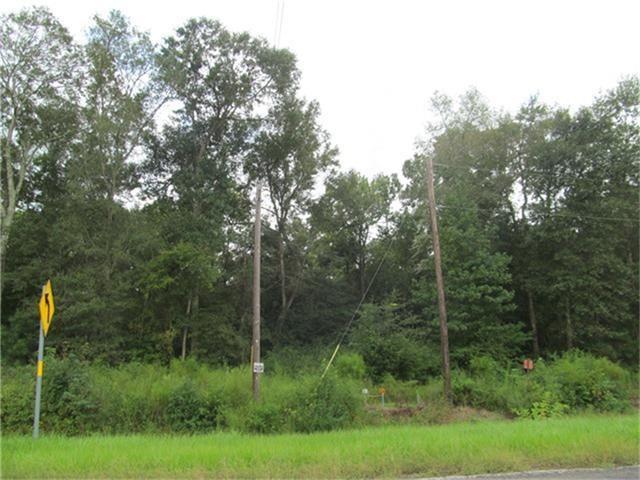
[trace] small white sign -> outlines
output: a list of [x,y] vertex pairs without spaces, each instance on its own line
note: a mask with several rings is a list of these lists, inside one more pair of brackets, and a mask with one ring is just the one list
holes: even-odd
[[368,389],[367,388],[363,388],[365,389],[362,389],[362,394],[364,395],[368,395],[369,393]]
[[264,371],[264,363],[262,363],[254,362],[253,367],[253,372],[256,373],[263,373]]

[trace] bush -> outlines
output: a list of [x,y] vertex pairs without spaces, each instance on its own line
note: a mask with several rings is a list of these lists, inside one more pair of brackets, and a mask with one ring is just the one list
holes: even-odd
[[96,413],[98,409],[98,403],[92,390],[92,383],[87,364],[83,363],[72,357],[60,361],[54,357],[47,357],[45,361],[45,375],[43,379],[42,398],[41,427],[43,431],[63,433],[69,435],[82,434],[97,430]]
[[[255,433],[309,432],[348,428],[367,422],[372,423],[403,421],[437,423],[451,415],[442,399],[440,379],[421,384],[415,380],[407,381],[385,374],[376,385],[362,380],[363,360],[357,353],[339,356],[335,366],[321,382],[318,373],[301,375],[265,374],[262,378],[262,403],[254,404],[251,392],[251,373],[248,367],[212,369],[195,361],[173,362],[169,368],[133,363],[114,368],[82,362],[74,358],[46,358],[43,386],[41,427],[43,432],[64,434],[119,433],[204,432],[222,428]],[[452,380],[455,403],[531,418],[547,418],[584,410],[606,412],[628,410],[634,386],[631,374],[608,360],[577,352],[571,352],[559,358],[537,362],[536,369],[527,375],[516,365],[501,364],[488,357],[471,358],[468,371],[453,371]],[[34,366],[7,368],[2,369],[2,409],[0,416],[4,433],[29,434],[33,428]],[[361,391],[364,386],[375,392],[378,386],[385,386],[387,401],[409,407],[420,402],[421,414],[401,418],[366,415]]]
[[296,403],[290,410],[293,415],[293,426],[295,431],[306,432],[325,431],[349,427],[354,425],[362,411],[363,406],[358,389],[344,380],[340,381],[334,375],[328,375],[322,381],[308,382],[306,390],[300,390]]
[[338,356],[335,362],[335,366],[336,370],[341,377],[350,378],[357,380],[364,380],[366,373],[366,366],[363,357],[356,353],[348,353]]
[[549,386],[553,386],[559,390],[560,400],[568,405],[571,409],[578,410],[591,409],[602,412],[616,411],[620,412],[630,408],[630,397],[632,388],[631,375],[621,367],[605,358],[597,358],[592,355],[572,350],[539,371]]
[[486,357],[473,358],[470,363],[470,373],[456,371],[453,376],[452,384],[455,403],[510,413],[515,413],[519,416],[534,418],[545,418],[583,410],[593,410],[601,412],[622,412],[630,407],[629,399],[632,391],[631,375],[622,368],[605,358],[596,358],[591,355],[574,351],[547,362],[539,360],[534,371],[527,375],[517,367],[500,368],[497,363]]
[[251,433],[259,433],[264,434],[277,433],[285,431],[286,418],[284,415],[284,410],[281,406],[271,403],[261,403],[259,404],[253,404],[248,408],[246,413],[245,430]]
[[0,394],[1,409],[0,412],[0,420],[3,432],[13,432],[21,434],[26,434],[31,432],[33,424],[35,381],[35,366],[24,366],[26,367],[4,368],[2,370],[3,379]]
[[409,329],[405,330],[398,329],[398,325],[406,320],[396,307],[365,304],[362,308],[361,315],[350,337],[352,347],[361,354],[366,364],[368,376],[378,384],[383,378],[385,374],[390,374],[398,380],[416,380],[420,382],[425,382],[429,376],[438,374],[440,366],[439,348],[431,346],[426,346],[424,341],[418,339],[415,331]]
[[217,425],[217,419],[220,408],[220,402],[216,397],[212,396],[207,398],[197,391],[191,382],[187,381],[174,390],[169,397],[166,413],[168,423],[172,431],[193,433],[214,430]]
[[521,418],[539,419],[550,418],[554,418],[565,415],[569,410],[569,406],[559,401],[556,395],[546,390],[539,401],[534,401],[530,408],[514,409],[514,412]]

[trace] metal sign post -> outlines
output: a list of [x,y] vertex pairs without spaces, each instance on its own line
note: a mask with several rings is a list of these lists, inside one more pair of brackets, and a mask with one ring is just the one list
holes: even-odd
[[40,322],[39,335],[39,341],[37,365],[36,390],[35,405],[33,432],[33,439],[38,438],[39,432],[40,406],[41,404],[42,375],[43,375],[43,361],[44,339],[44,334],[42,324]]
[[50,280],[42,287],[42,293],[38,307],[40,316],[39,329],[39,341],[37,363],[36,388],[34,416],[33,433],[33,439],[38,438],[39,432],[39,427],[43,370],[44,365],[43,361],[44,345],[45,336],[48,332],[55,309],[52,289]]

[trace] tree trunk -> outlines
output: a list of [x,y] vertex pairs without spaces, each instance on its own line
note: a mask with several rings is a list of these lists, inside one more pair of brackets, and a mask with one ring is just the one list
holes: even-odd
[[[188,325],[184,325],[183,327],[182,350],[181,355],[181,359],[185,361],[186,355],[186,345],[187,339]],[[191,314],[192,302],[191,295],[188,299],[188,301],[186,311],[186,315],[187,319],[189,319]]]
[[537,324],[534,307],[533,298],[531,290],[527,288],[528,307],[529,313],[529,317],[531,325],[532,332],[533,350],[534,358],[540,358],[540,352],[538,336]]
[[288,312],[288,307],[286,287],[286,276],[284,256],[284,235],[282,230],[280,227],[278,238],[278,250],[279,272],[280,279],[281,301],[281,309],[276,330],[276,336],[280,338]]
[[193,335],[197,330],[197,321],[199,309],[199,302],[200,298],[199,293],[199,287],[197,286],[191,290],[190,297],[190,312],[188,318],[190,323],[191,335],[191,350],[192,352],[198,348],[197,342],[198,340],[197,335]]
[[4,223],[0,227],[0,311],[1,313],[2,303],[3,280],[4,270],[5,256],[5,252],[6,246],[8,242],[8,233],[5,229]]
[[574,332],[572,322],[569,302],[567,301],[565,305],[566,329],[566,333],[567,349],[570,350],[574,348]]
[[184,361],[186,358],[186,351],[187,341],[188,329],[189,327],[185,325],[183,328],[182,344],[181,359]]

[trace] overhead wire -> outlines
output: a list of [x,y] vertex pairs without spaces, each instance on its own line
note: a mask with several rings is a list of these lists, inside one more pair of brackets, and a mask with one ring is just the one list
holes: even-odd
[[[634,223],[640,223],[640,219],[636,219],[621,217],[598,216],[586,215],[577,215],[565,214],[558,212],[546,214],[549,217],[557,217],[579,219],[604,220],[607,221],[624,221]],[[479,211],[493,212],[496,210],[476,207],[463,207],[439,204],[436,208],[452,209],[456,210]]]
[[[501,172],[497,170],[493,169],[473,166],[469,166],[449,164],[434,162],[433,161],[433,165],[447,168],[451,168],[463,170],[468,171],[482,171],[497,175],[502,174],[509,175],[513,174],[509,172]],[[555,179],[559,176],[552,174],[548,173],[536,172],[531,172],[526,175],[533,177],[552,179]],[[602,182],[591,179],[582,178],[578,180],[581,182],[588,183],[595,185],[602,185]]]
[[276,15],[275,20],[273,40],[274,47],[276,48],[279,46],[282,30],[284,11],[284,0],[277,0]]
[[[394,240],[394,236],[390,236],[381,259],[376,269],[360,299],[346,327],[339,338],[338,342],[321,376],[321,381],[325,377],[333,362],[341,346],[364,302],[384,263],[388,253]],[[407,216],[403,216],[402,219],[398,225],[397,230],[400,230]]]

